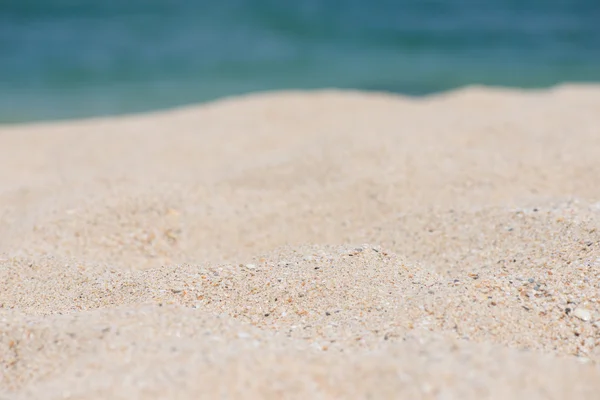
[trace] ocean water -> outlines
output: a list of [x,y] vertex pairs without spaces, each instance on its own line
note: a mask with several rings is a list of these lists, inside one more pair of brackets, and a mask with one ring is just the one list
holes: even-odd
[[524,87],[544,87],[563,82],[600,82],[600,0],[298,0],[0,0],[0,123],[8,123],[130,113],[167,108],[255,91],[333,87],[395,92],[411,95],[422,95],[472,84]]

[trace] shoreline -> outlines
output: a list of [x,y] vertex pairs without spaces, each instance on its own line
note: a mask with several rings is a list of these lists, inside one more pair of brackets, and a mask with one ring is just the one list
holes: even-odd
[[386,91],[353,89],[349,88],[290,89],[257,91],[239,94],[227,95],[213,99],[195,103],[176,105],[169,107],[136,112],[99,115],[92,115],[80,117],[51,119],[45,119],[4,123],[0,122],[0,129],[10,127],[16,127],[28,125],[61,124],[67,124],[71,122],[96,121],[103,121],[113,119],[123,119],[176,113],[183,111],[197,109],[234,101],[273,96],[281,96],[334,93],[347,94],[355,94],[371,96],[384,96],[416,102],[440,99],[456,96],[458,94],[477,91],[491,93],[520,94],[541,94],[549,92],[569,90],[594,90],[600,86],[599,82],[564,82],[550,86],[531,88],[524,88],[509,86],[493,86],[476,84],[468,85],[447,90],[420,95],[411,95]]

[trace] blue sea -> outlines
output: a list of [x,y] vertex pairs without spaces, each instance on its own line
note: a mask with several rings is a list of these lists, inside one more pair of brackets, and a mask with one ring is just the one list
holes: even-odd
[[168,108],[250,92],[286,89],[343,88],[392,92],[418,96],[473,84],[519,87],[544,87],[563,82],[600,82],[600,0],[252,0],[0,0],[0,124],[128,113]]

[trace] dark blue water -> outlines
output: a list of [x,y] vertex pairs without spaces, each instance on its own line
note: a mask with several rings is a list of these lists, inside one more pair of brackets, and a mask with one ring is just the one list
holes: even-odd
[[526,87],[543,87],[566,81],[600,81],[600,0],[344,0],[289,0],[0,0],[0,123],[126,113],[165,108],[204,101],[235,94],[276,89],[333,87],[385,91],[419,95],[446,90],[469,84],[481,84]]

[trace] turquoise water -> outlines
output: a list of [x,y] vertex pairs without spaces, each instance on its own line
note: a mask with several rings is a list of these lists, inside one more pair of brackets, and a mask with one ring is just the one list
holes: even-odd
[[334,87],[386,91],[417,95],[447,90],[469,84],[481,84],[526,87],[543,87],[566,81],[600,81],[600,0],[408,0],[347,0],[343,1],[227,0],[0,0],[0,122],[17,122],[127,113],[166,108],[242,93],[277,89]]

